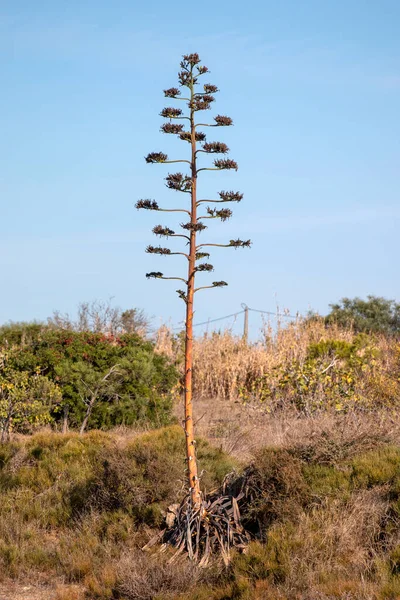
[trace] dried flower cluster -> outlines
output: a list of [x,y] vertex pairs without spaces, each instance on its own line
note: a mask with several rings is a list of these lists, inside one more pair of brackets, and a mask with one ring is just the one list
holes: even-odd
[[204,152],[209,153],[216,153],[225,154],[229,152],[229,148],[228,147],[225,143],[219,142],[212,142],[208,143],[205,143],[202,148]]
[[182,70],[182,71],[178,73],[178,80],[181,86],[189,87],[191,82],[191,73],[188,71]]
[[204,230],[208,227],[201,222],[194,223],[190,222],[187,223],[185,223],[181,224],[181,227],[186,230],[195,232],[199,232]]
[[226,116],[216,115],[218,116],[214,117],[214,120],[217,126],[229,126],[233,125],[233,122],[231,118]]
[[213,265],[212,265],[208,263],[203,263],[198,265],[197,265],[195,269],[198,272],[212,272],[214,269]]
[[175,118],[179,118],[182,114],[182,110],[177,108],[171,107],[166,107],[161,111],[160,116],[166,118],[171,118],[169,119]]
[[220,221],[225,221],[232,217],[232,211],[229,209],[218,209],[207,207],[207,213],[210,217],[211,218],[219,218],[222,220]]
[[176,173],[174,174],[169,174],[166,178],[166,186],[171,189],[178,191],[186,192],[190,192],[192,187],[192,180],[189,176],[185,176],[181,173]]
[[205,93],[207,94],[211,94],[216,93],[219,91],[217,86],[210,84],[205,84],[203,87]]
[[220,197],[223,202],[234,202],[232,201],[240,202],[243,198],[243,194],[239,193],[240,192],[226,191],[222,191],[218,193]]
[[[184,132],[179,135],[180,139],[184,141],[191,142],[192,138],[191,132]],[[196,131],[195,134],[195,140],[196,142],[200,142],[205,141],[206,137],[205,133]]]
[[197,252],[195,256],[196,261],[205,258],[209,258],[210,256],[210,254],[206,252]]
[[155,247],[151,245],[150,245],[146,247],[146,252],[152,254],[164,255],[168,255],[171,254],[171,250],[168,248],[159,247]]
[[135,207],[138,209],[155,210],[159,210],[159,207],[157,202],[153,200],[143,199],[138,201],[137,200]]
[[189,70],[189,66],[194,66],[200,63],[201,61],[199,56],[198,53],[193,53],[191,54],[183,55],[183,59],[180,64],[181,68]]
[[178,289],[176,291],[180,299],[182,299],[185,303],[187,302],[187,298],[186,293],[182,290]]
[[175,134],[177,135],[183,132],[184,125],[182,124],[169,123],[171,122],[167,123],[166,123],[161,126],[161,130],[163,133],[170,134]]
[[174,235],[175,233],[173,230],[167,227],[164,227],[160,225],[156,225],[152,230],[155,235],[167,237]]
[[243,240],[238,239],[236,240],[230,240],[229,245],[230,246],[235,248],[244,247],[250,247],[251,245],[251,240],[247,240],[243,241]]
[[153,163],[163,163],[167,161],[169,157],[165,154],[160,152],[153,152],[148,154],[145,158],[146,162],[150,164]]
[[210,109],[212,100],[205,100],[206,96],[202,96],[204,97],[198,97],[194,98],[194,100],[189,102],[188,104],[189,108],[193,109],[196,112]]
[[214,164],[217,169],[226,170],[238,170],[238,165],[234,160],[228,159],[218,159],[214,161]]
[[173,87],[165,90],[164,89],[164,93],[165,97],[174,98],[176,98],[181,95],[180,89]]

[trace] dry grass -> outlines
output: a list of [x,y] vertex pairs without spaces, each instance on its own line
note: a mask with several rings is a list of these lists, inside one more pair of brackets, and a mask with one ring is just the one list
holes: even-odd
[[304,591],[321,587],[327,590],[336,586],[340,582],[352,580],[373,579],[376,573],[376,562],[380,554],[379,539],[382,523],[388,511],[387,489],[363,490],[355,495],[347,502],[335,500],[300,516],[297,526],[290,539],[286,538],[290,548],[290,554],[287,558],[289,567],[285,584],[287,588],[302,588]]
[[166,555],[149,555],[137,550],[123,555],[118,563],[117,570],[118,583],[116,590],[127,600],[152,600],[156,598],[168,598],[177,594],[182,593],[190,587],[195,587],[204,577],[204,571],[184,559],[177,563],[170,564]]
[[[117,567],[122,554],[137,552],[152,537],[162,521],[164,510],[182,495],[185,477],[184,438],[180,427],[175,426],[149,432],[123,435],[123,430],[119,428],[116,433],[91,432],[82,437],[72,433],[65,435],[47,431],[31,436],[19,436],[10,444],[0,446],[0,583],[6,584],[11,579],[22,582],[65,583],[57,592],[61,600],[75,600],[84,588],[89,598],[107,600],[112,598],[117,585]],[[204,483],[209,489],[218,486],[226,473],[232,470],[236,463],[222,452],[199,439],[198,454],[206,471]]]
[[[274,332],[269,328],[264,329],[262,341],[248,344],[228,331],[208,334],[195,339],[193,372],[195,397],[199,399],[241,400],[261,408],[267,412],[286,411],[292,407],[301,412],[313,413],[317,410],[373,409],[378,406],[393,407],[400,403],[400,346],[396,340],[382,336],[358,336],[353,330],[341,328],[334,324],[327,326],[322,319],[309,320],[299,320]],[[157,335],[157,350],[166,354],[182,368],[182,338],[174,336],[166,327],[161,327]],[[353,353],[350,358],[342,355],[345,351]],[[316,350],[318,354],[317,361],[311,359]]]
[[[249,382],[261,377],[266,373],[272,371],[275,366],[295,359],[301,361],[305,359],[310,343],[317,343],[324,339],[331,338],[349,341],[353,340],[354,334],[351,330],[345,330],[334,325],[327,329],[322,320],[306,321],[299,320],[284,328],[280,326],[275,333],[268,325],[262,331],[262,341],[250,344],[245,343],[241,337],[235,336],[228,330],[221,333],[211,333],[195,339],[194,356],[195,361],[194,374],[196,397],[205,398],[236,399],[240,394],[240,390],[249,385]],[[179,358],[182,349],[181,340],[174,337],[166,326],[162,326],[157,332],[156,343],[157,351],[175,359]]]
[[[358,413],[354,412],[344,413],[321,412],[306,417],[293,410],[275,414],[265,413],[253,405],[244,405],[240,402],[228,402],[224,400],[199,398],[194,405],[195,420],[198,435],[207,439],[214,445],[245,463],[251,460],[257,450],[264,447],[288,448],[313,442],[322,436],[334,441],[339,445],[355,439],[374,436],[389,442],[397,443],[400,438],[400,413],[379,410],[372,413]],[[174,407],[176,418],[181,421],[183,412],[183,405],[181,401]]]

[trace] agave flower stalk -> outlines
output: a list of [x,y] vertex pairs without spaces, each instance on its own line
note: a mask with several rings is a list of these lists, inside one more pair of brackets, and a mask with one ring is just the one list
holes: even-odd
[[[147,278],[179,280],[184,283],[184,289],[177,290],[178,296],[186,303],[185,338],[184,396],[184,423],[186,447],[187,470],[192,506],[199,506],[202,499],[196,453],[196,444],[193,419],[193,329],[194,297],[197,292],[204,289],[224,287],[228,284],[224,281],[214,281],[209,285],[195,286],[196,273],[211,273],[214,269],[213,264],[197,262],[210,257],[209,253],[201,251],[206,246],[239,248],[251,246],[250,240],[231,240],[227,243],[216,244],[206,243],[198,243],[197,238],[207,227],[203,221],[209,219],[227,220],[233,215],[230,209],[220,209],[208,206],[203,214],[197,215],[198,208],[205,203],[240,202],[243,197],[242,193],[231,191],[221,191],[217,200],[198,199],[198,174],[205,171],[238,170],[237,162],[229,158],[215,158],[212,166],[199,166],[198,162],[201,155],[225,155],[230,151],[225,143],[217,141],[207,142],[205,133],[197,129],[201,127],[224,127],[233,125],[232,118],[218,114],[211,123],[196,123],[197,113],[210,110],[215,99],[213,95],[218,92],[217,86],[207,83],[203,84],[202,91],[197,91],[200,80],[208,71],[207,67],[201,64],[198,54],[183,55],[178,76],[180,88],[174,87],[164,90],[164,97],[186,103],[187,109],[186,113],[180,108],[167,106],[159,115],[168,120],[161,128],[162,133],[176,136],[181,140],[190,144],[189,158],[169,160],[167,153],[159,152],[151,152],[144,158],[148,164],[161,164],[182,163],[188,165],[188,173],[169,173],[166,178],[166,188],[188,195],[190,199],[186,208],[160,208],[155,200],[139,200],[135,205],[139,209],[167,212],[182,212],[188,214],[188,221],[181,223],[182,233],[178,233],[166,226],[158,225],[153,228],[153,234],[165,238],[174,237],[186,239],[187,252],[173,252],[167,247],[148,245],[146,252],[162,256],[181,255],[187,260],[187,278],[166,276],[157,270],[146,274]],[[186,90],[187,94],[182,98],[181,88]]]

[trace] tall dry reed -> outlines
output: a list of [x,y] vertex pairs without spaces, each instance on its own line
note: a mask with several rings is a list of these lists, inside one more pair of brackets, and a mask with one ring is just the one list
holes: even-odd
[[[194,385],[197,398],[232,400],[243,399],[258,402],[272,398],[271,408],[282,407],[282,398],[288,396],[292,405],[298,394],[313,396],[313,406],[320,406],[325,397],[331,396],[331,401],[340,410],[346,408],[347,397],[368,399],[370,409],[373,404],[387,406],[400,399],[400,346],[396,340],[382,336],[359,336],[350,328],[342,328],[335,324],[327,326],[323,319],[299,319],[285,327],[279,326],[276,330],[268,324],[264,326],[260,341],[247,343],[240,337],[234,335],[229,331],[207,333],[195,339],[194,352]],[[175,335],[165,326],[157,332],[156,350],[169,356],[180,368],[182,355],[183,337]],[[325,342],[333,345],[333,349],[328,347],[318,364],[310,363],[310,348]],[[339,352],[353,343],[359,343],[359,347],[351,361],[344,361]],[[332,400],[337,394],[338,402]]]

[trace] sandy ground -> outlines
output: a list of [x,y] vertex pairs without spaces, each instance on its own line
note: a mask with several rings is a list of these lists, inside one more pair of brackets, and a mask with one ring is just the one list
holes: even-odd
[[0,584],[0,600],[53,600],[57,597],[55,591],[47,587],[39,587],[28,585],[23,585],[12,583],[8,584]]
[[78,586],[54,584],[54,586],[32,585],[13,582],[7,583],[0,583],[0,600],[62,600],[65,596],[69,600],[82,600],[83,598],[82,588]]

